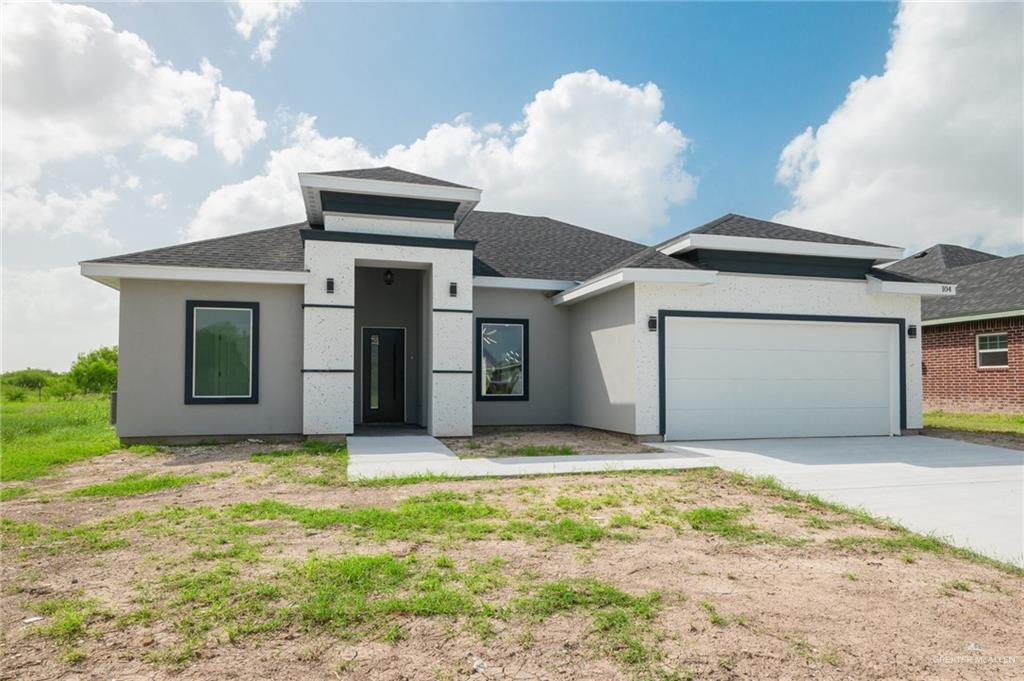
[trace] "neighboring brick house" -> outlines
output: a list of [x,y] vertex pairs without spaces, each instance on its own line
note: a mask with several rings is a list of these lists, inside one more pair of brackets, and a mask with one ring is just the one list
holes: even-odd
[[957,285],[956,295],[952,297],[922,299],[923,392],[925,409],[952,412],[995,412],[1024,413],[1024,255],[1003,257],[954,245],[939,244],[897,262],[887,269],[914,276],[928,278]]

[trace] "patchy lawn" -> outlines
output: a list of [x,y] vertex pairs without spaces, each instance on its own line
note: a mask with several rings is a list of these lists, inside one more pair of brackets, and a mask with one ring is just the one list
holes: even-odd
[[536,427],[475,427],[476,434],[470,438],[440,438],[445,445],[462,458],[532,456],[562,456],[582,454],[637,453],[661,451],[655,448],[639,443],[632,437],[618,433],[571,426],[540,426]]
[[0,406],[0,418],[3,424],[0,435],[0,480],[27,480],[52,472],[56,466],[107,453],[120,446],[113,428],[108,424],[109,402],[106,397],[88,397],[64,401],[3,402]]
[[387,679],[499,678],[602,679],[773,678],[925,678],[954,676],[964,671],[947,663],[973,642],[992,658],[982,676],[1005,678],[1019,674],[1024,640],[1024,573],[858,513],[789,491],[768,479],[753,479],[716,470],[356,485],[345,480],[346,451],[333,444],[243,444],[164,448],[144,455],[123,451],[73,463],[10,494],[0,507],[0,646],[0,678],[96,677],[197,678],[245,677]]
[[964,413],[948,413],[940,411],[933,411],[924,413],[924,424],[926,428],[937,428],[978,432],[1013,433],[1024,437],[1024,414]]
[[978,444],[1024,450],[1024,414],[1003,414],[949,413],[937,411],[924,413],[924,429],[923,434],[931,436],[958,439]]

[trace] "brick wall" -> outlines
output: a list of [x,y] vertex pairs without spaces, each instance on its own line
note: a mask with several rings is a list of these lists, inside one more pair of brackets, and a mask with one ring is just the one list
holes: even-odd
[[[939,410],[950,412],[995,412],[1024,413],[1024,316],[1010,318],[959,323],[924,327],[922,336],[924,407],[926,411]],[[1008,332],[1008,368],[978,368],[976,364],[976,336],[981,333]]]

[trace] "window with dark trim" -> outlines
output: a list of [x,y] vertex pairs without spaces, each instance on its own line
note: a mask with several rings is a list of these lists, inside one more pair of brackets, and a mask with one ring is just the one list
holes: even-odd
[[476,333],[477,399],[481,401],[525,401],[529,399],[529,324],[527,319],[477,318]]
[[992,333],[980,334],[976,336],[976,367],[981,368],[1004,368],[1008,366],[1008,335],[1005,331],[998,333]]
[[258,403],[259,348],[259,303],[188,300],[186,304],[185,404],[245,404]]

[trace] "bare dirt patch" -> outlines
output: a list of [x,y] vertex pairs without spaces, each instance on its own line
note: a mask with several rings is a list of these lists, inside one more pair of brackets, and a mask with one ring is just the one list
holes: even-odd
[[924,428],[920,433],[925,436],[954,439],[977,444],[1024,451],[1024,436],[1015,433],[979,432],[934,428]]
[[[69,467],[60,476],[33,482],[36,492],[0,505],[4,525],[0,579],[1,678],[261,678],[424,679],[476,677],[500,679],[779,678],[1008,678],[1024,676],[1024,576],[956,555],[940,544],[713,470],[440,482],[368,487],[300,483],[249,457],[282,445],[247,444],[174,449],[146,456],[118,452]],[[135,472],[222,475],[176,489],[117,499],[68,498],[69,490]],[[359,570],[364,556],[379,557],[378,572]],[[326,581],[312,581],[324,564],[334,570]],[[955,662],[965,654],[981,661]]]
[[640,443],[634,438],[624,434],[573,426],[524,426],[520,427],[476,427],[474,436],[470,438],[441,438],[442,442],[460,457],[501,457],[531,455],[609,454],[657,452],[661,450]]

